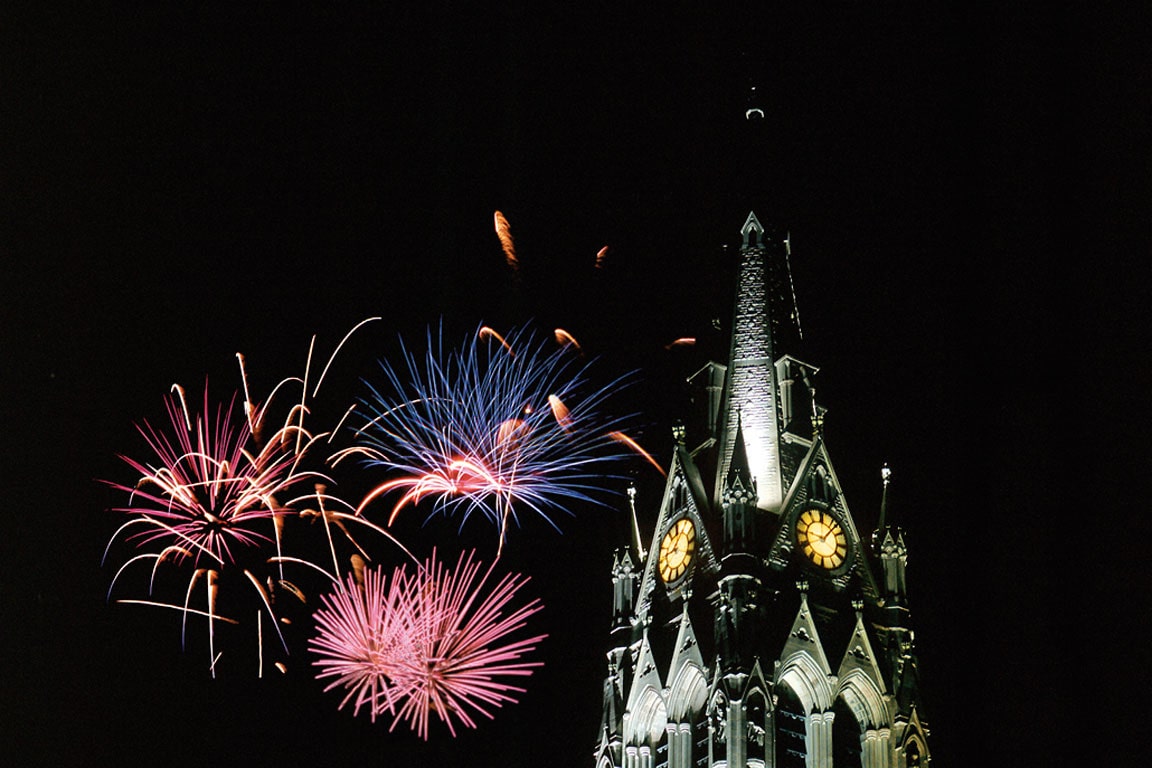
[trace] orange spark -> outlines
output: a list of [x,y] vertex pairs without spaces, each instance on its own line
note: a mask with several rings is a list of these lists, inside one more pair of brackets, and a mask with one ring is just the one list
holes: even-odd
[[526,429],[526,423],[521,419],[516,418],[503,421],[499,426],[497,432],[497,446],[503,446],[518,438],[522,432]]
[[548,395],[548,401],[557,422],[563,429],[567,430],[571,422],[569,410],[565,404],[554,394]]
[[583,351],[582,350],[579,344],[572,335],[565,330],[557,327],[554,332],[557,343],[561,345],[561,346],[570,345],[574,346],[577,350]]
[[604,261],[606,256],[609,249],[608,246],[603,246],[596,254],[595,264],[595,268],[599,269],[603,268]]
[[478,336],[481,338],[494,338],[510,353],[512,353],[512,349],[502,336],[493,329],[487,326],[482,326],[478,332]]
[[622,432],[616,431],[608,432],[609,437],[629,447],[641,456],[656,468],[663,476],[667,476],[665,471],[654,459],[650,454],[646,451],[634,440]]
[[506,259],[507,265],[515,271],[518,270],[519,264],[515,251],[514,242],[511,232],[510,226],[504,215],[498,209],[494,213],[495,231],[501,243]]
[[696,343],[696,339],[692,337],[681,337],[664,346],[669,350],[674,348],[686,346],[691,346]]

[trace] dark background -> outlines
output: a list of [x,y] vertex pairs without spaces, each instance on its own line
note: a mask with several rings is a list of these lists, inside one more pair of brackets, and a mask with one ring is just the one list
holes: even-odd
[[[437,726],[429,743],[337,710],[298,658],[285,676],[207,675],[201,632],[181,654],[177,616],[104,600],[121,549],[101,565],[120,499],[95,479],[133,480],[116,453],[145,455],[134,421],[163,418],[161,399],[174,381],[198,393],[206,376],[223,397],[238,385],[234,354],[243,351],[258,387],[300,372],[313,333],[325,354],[360,319],[380,315],[341,356],[329,392],[349,400],[359,371],[439,319],[461,336],[478,324],[565,326],[595,355],[606,379],[635,368],[638,382],[622,402],[643,407],[637,434],[666,463],[680,380],[701,360],[662,347],[729,314],[730,266],[719,246],[735,241],[755,190],[759,215],[789,226],[807,360],[819,366],[829,449],[861,529],[876,522],[881,464],[894,467],[894,510],[909,531],[911,587],[932,751],[940,766],[1103,762],[1132,756],[1147,675],[1149,517],[1139,502],[1150,467],[1142,430],[1149,382],[1147,16],[1050,5],[1030,12],[955,4],[851,2],[800,11],[674,1],[643,10],[592,2],[543,12],[532,4],[373,4],[126,7],[85,4],[5,14],[0,51],[0,342],[0,471],[7,494],[0,537],[0,761],[14,765],[530,765],[590,765],[599,719],[613,548],[621,544],[623,516],[592,507],[563,522],[563,536],[534,521],[513,537],[508,556],[546,605],[537,625],[549,634],[523,700],[453,741]],[[743,97],[749,76],[762,87],[768,121],[756,160],[743,155]],[[522,270],[508,271],[491,223],[497,208],[511,221]],[[643,523],[652,526],[661,479],[637,465]],[[419,547],[456,545],[451,526],[405,529]],[[595,252],[609,245],[605,269],[593,269]]]

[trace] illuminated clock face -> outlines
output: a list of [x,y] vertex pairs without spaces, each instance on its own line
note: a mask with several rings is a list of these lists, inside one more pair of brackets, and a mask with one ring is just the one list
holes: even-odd
[[695,545],[695,531],[693,523],[687,518],[682,518],[675,522],[665,535],[661,543],[658,562],[661,577],[667,584],[681,577],[687,569],[693,556]]
[[814,508],[803,511],[797,521],[796,530],[798,541],[805,555],[816,565],[829,569],[835,569],[844,562],[848,550],[846,537],[840,524],[833,515],[823,510]]

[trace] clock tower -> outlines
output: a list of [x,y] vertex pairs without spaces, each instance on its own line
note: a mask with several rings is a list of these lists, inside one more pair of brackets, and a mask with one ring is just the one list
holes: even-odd
[[647,504],[633,494],[632,503],[655,524],[648,539],[618,550],[613,567],[614,608],[600,733],[594,752],[595,768],[695,768],[701,766],[772,768],[906,768],[931,764],[908,596],[908,546],[888,507],[889,468],[877,473],[883,490],[878,529],[862,537],[824,438],[825,412],[815,397],[816,367],[797,358],[787,343],[799,337],[788,262],[792,255],[788,235],[751,212],[740,229],[739,264],[727,359],[708,363],[688,382],[698,386],[701,412],[674,431],[672,455],[663,492]]

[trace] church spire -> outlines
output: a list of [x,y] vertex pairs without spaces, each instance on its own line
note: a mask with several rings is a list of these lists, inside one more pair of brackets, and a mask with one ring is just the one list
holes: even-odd
[[[779,449],[779,423],[776,405],[776,383],[768,288],[769,254],[784,248],[783,239],[763,226],[754,212],[750,212],[741,230],[743,241],[740,251],[740,263],[724,402],[721,417],[719,462],[716,475],[716,498],[722,495],[737,443],[742,442],[747,454],[747,461],[756,485],[759,509],[779,512],[783,496]],[[738,432],[743,432],[743,440],[739,442]]]

